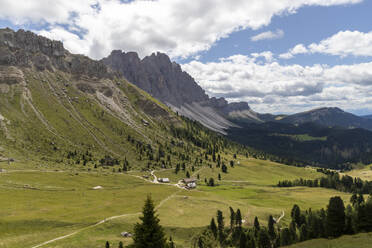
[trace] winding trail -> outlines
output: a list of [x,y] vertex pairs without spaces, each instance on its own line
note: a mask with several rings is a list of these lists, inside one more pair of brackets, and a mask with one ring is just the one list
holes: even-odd
[[283,209],[281,216],[276,220],[276,224],[278,224],[285,215],[285,213]]
[[[136,212],[138,213],[125,214],[114,216],[109,217],[102,220],[92,225],[82,228],[71,233],[66,235],[55,238],[51,240],[46,241],[40,244],[31,247],[34,248],[38,248],[49,244],[55,242],[72,236],[77,234],[81,232],[95,227],[105,223],[112,220],[120,218],[139,215],[143,212]],[[163,206],[166,202],[172,198],[178,193],[181,191],[179,190],[168,196],[159,203],[155,208],[156,210]]]

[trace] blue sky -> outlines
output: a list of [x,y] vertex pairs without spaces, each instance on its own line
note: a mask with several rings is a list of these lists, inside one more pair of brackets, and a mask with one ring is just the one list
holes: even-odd
[[298,0],[294,1],[274,0],[202,0],[198,1],[178,0],[134,0],[130,1],[116,0],[85,0],[77,1],[49,0],[34,0],[25,5],[21,5],[12,0],[1,0],[0,27],[22,28],[50,38],[63,41],[66,48],[72,52],[85,54],[95,59],[99,59],[106,56],[114,49],[137,52],[143,57],[157,51],[165,52],[196,80],[210,96],[223,97],[230,101],[247,101],[253,109],[260,112],[283,113],[292,113],[319,107],[339,107],[356,114],[372,114],[372,97],[367,93],[372,91],[372,27],[371,23],[372,0]]
[[[256,52],[271,51],[274,53],[284,53],[289,49],[299,43],[310,44],[314,42],[318,42],[342,30],[356,30],[364,32],[368,32],[372,30],[372,1],[365,1],[359,4],[328,7],[311,6],[299,9],[296,14],[274,16],[270,24],[257,30],[248,29],[233,33],[228,37],[220,40],[209,50],[201,53],[200,61],[204,62],[217,61],[222,57],[227,57],[233,54],[241,54],[248,55]],[[282,60],[283,63],[290,64],[312,65],[321,63],[330,65],[341,64],[349,64],[370,61],[371,57],[356,57],[354,56],[342,58],[338,56],[332,56],[318,54],[314,55],[301,55],[289,60]],[[251,37],[265,31],[274,31],[279,29],[284,31],[284,35],[281,39],[267,40],[263,40],[256,42],[251,41]],[[184,60],[180,59],[179,62],[183,63],[191,61],[192,58]]]

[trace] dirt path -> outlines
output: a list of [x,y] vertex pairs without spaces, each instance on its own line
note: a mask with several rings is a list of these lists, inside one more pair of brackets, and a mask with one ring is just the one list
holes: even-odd
[[276,224],[278,224],[285,215],[285,213],[283,210],[282,213],[280,217],[276,220]]
[[[75,231],[69,234],[55,238],[51,240],[46,241],[40,244],[31,247],[33,248],[37,248],[42,247],[48,244],[67,238],[79,233],[88,229],[90,229],[105,223],[112,220],[120,218],[139,215],[143,212],[136,212],[138,213],[125,214],[114,216],[109,217],[102,220],[94,224]],[[166,202],[175,196],[180,190],[179,190],[168,196],[159,203],[155,208],[156,210],[163,206]]]

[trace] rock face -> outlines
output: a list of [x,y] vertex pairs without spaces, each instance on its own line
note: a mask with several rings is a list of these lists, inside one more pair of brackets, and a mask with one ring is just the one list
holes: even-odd
[[256,114],[250,108],[246,102],[236,103],[229,103],[223,98],[210,98],[188,73],[184,72],[179,64],[172,62],[167,55],[159,52],[146,57],[141,60],[136,52],[123,52],[119,50],[114,50],[108,57],[101,60],[111,68],[123,74],[128,80],[147,92],[157,99],[171,107],[176,111],[183,115],[198,121],[209,128],[220,132],[224,132],[223,130],[236,125],[229,119],[240,118],[244,118],[251,121],[260,121]]
[[0,65],[7,66],[17,66],[35,68],[38,70],[47,70],[52,71],[56,69],[76,75],[88,75],[89,77],[104,78],[113,78],[114,74],[102,63],[97,61],[92,60],[85,56],[79,55],[73,55],[64,49],[62,42],[58,41],[53,41],[44,37],[35,34],[29,31],[20,30],[16,31],[7,28],[5,29],[0,29]]
[[153,54],[142,59],[142,60],[138,57],[137,53],[131,52],[126,53],[115,49],[108,57],[102,60],[105,64],[122,73],[128,80],[147,92],[162,102],[170,104],[174,106],[179,107],[186,103],[207,101],[208,97],[200,86],[196,83],[192,77],[181,69],[180,65],[174,62],[171,62],[168,56],[162,53]]

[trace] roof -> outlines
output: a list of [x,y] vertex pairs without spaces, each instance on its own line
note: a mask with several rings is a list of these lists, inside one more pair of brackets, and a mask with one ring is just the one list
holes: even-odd
[[197,179],[193,178],[184,178],[183,181],[184,183],[189,184],[187,183],[192,183],[197,181]]

